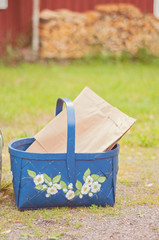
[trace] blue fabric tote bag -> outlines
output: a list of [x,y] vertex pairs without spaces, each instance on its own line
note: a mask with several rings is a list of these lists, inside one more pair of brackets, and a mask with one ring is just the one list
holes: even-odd
[[63,101],[66,105],[67,113],[67,153],[36,153],[24,152],[35,140],[34,138],[26,138],[15,140],[9,144],[9,150],[11,162],[11,169],[13,176],[13,182],[16,204],[19,209],[26,209],[47,208],[61,206],[89,206],[93,204],[103,206],[108,205],[113,206],[115,202],[116,184],[116,180],[118,168],[118,161],[119,143],[110,151],[98,153],[75,153],[75,114],[73,104],[68,98],[59,98],[56,107],[56,116],[62,111],[63,105]]

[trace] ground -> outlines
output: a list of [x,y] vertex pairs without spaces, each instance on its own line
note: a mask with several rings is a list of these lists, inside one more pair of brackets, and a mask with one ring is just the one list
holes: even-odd
[[[64,239],[68,240],[79,239],[97,239],[101,240],[105,239],[126,240],[142,239],[146,240],[150,239],[155,240],[159,240],[159,170],[158,166],[159,152],[158,144],[159,140],[158,114],[159,104],[158,91],[159,93],[159,61],[148,64],[136,62],[137,63],[123,62],[108,62],[96,60],[90,61],[75,62],[63,65],[52,63],[36,63],[32,64],[24,63],[15,67],[0,65],[0,79],[1,89],[0,100],[1,104],[0,113],[0,126],[3,131],[5,142],[5,146],[3,152],[3,168],[2,187],[0,193],[0,213],[1,217],[0,226],[0,239],[12,240],[17,239]],[[107,101],[129,115],[137,119],[137,121],[130,131],[126,134],[120,142],[119,168],[117,185],[116,204],[114,207],[100,207],[92,206],[88,208],[84,207],[76,208],[64,208],[45,209],[29,211],[18,211],[15,205],[13,189],[12,190],[9,157],[7,146],[10,141],[21,137],[32,136],[42,128],[47,122],[53,118],[56,99],[61,96],[66,96],[73,100],[85,86],[88,86]]]

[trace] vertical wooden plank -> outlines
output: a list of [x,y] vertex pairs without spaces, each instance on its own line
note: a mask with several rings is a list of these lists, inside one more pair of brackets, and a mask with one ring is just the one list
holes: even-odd
[[44,5],[45,1],[41,0],[40,1],[40,10],[41,12],[44,8]]
[[6,36],[8,40],[6,41],[9,41],[13,43],[15,40],[17,34],[20,30],[20,21],[19,17],[20,15],[20,11],[19,0],[15,0],[13,3],[13,1],[9,1],[8,9],[7,16],[7,36]]
[[32,49],[35,54],[38,54],[39,46],[39,19],[40,5],[40,1],[38,0],[34,0],[33,3],[33,7],[32,22]]
[[63,0],[63,8],[67,8],[66,5],[66,0]]
[[59,3],[60,4],[59,7],[61,9],[65,9],[66,8],[65,1],[66,0],[60,0]]
[[19,3],[19,8],[18,21],[20,25],[19,27],[19,31],[17,31],[23,34],[26,34],[28,31],[30,27],[30,31],[31,29],[32,13],[32,0],[27,0],[27,2],[24,0],[20,0]]
[[145,12],[145,7],[146,3],[145,5],[145,0],[141,0],[139,3],[138,7],[139,5],[139,8],[143,11],[141,12]]
[[55,4],[55,9],[59,9],[62,8],[62,4],[61,0],[54,0]]
[[[65,5],[68,10],[69,8],[70,0],[65,0]],[[73,4],[73,3],[72,2],[72,4]]]
[[91,0],[93,1],[89,0],[87,6],[87,10],[86,8],[87,12],[89,10],[93,10],[96,4],[95,2],[97,1],[93,0],[95,1]]
[[6,33],[6,15],[4,11],[8,11],[6,10],[0,10],[0,30],[1,28],[0,35],[0,55],[4,55],[3,54],[5,50],[5,45],[4,41]]
[[149,13],[153,13],[153,8],[154,0],[147,0],[147,9]]
[[[91,4],[91,9],[94,9],[95,6],[101,3],[97,0],[94,0],[92,6]],[[105,0],[105,2],[106,2],[106,1]]]
[[77,9],[80,11],[81,11],[83,3],[82,4],[82,0],[81,1],[80,7],[79,4],[79,0],[75,0],[72,2],[73,1],[69,1],[69,9],[73,11],[76,11]]

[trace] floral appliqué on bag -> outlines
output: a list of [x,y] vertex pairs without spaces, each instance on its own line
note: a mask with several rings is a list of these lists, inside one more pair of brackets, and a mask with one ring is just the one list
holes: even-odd
[[91,174],[91,172],[89,168],[84,172],[83,179],[84,183],[82,185],[82,181],[77,180],[75,185],[76,189],[74,189],[74,187],[72,183],[67,184],[63,181],[61,180],[61,176],[60,174],[56,176],[51,179],[48,175],[44,173],[42,174],[36,174],[36,172],[30,170],[26,170],[28,171],[28,175],[32,178],[35,185],[35,189],[45,192],[46,192],[45,195],[47,198],[58,193],[59,191],[63,191],[65,193],[65,197],[69,200],[73,199],[76,195],[77,196],[82,199],[84,195],[88,195],[89,197],[93,197],[93,195],[98,193],[99,192],[101,188],[101,184],[105,182],[106,181],[106,177],[95,174]]

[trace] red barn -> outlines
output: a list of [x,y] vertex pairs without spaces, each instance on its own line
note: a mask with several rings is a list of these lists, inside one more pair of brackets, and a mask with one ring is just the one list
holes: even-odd
[[[20,34],[26,34],[30,31],[31,27],[32,11],[32,0],[1,0],[0,3],[0,48],[1,53],[3,48],[4,49],[7,44],[13,42],[17,39]],[[80,12],[93,9],[95,5],[99,4],[114,3],[129,3],[133,4],[139,8],[144,12],[153,13],[153,8],[154,2],[159,0],[139,0],[141,1],[135,0],[40,0],[40,10],[47,8],[53,10],[61,8],[66,8],[75,11],[80,11]]]

